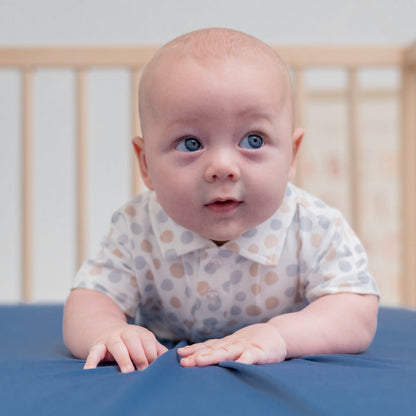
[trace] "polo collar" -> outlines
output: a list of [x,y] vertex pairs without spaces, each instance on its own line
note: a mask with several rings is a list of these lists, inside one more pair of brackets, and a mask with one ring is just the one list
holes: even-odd
[[166,213],[160,205],[153,191],[149,203],[151,224],[160,249],[164,259],[171,260],[195,251],[206,250],[218,250],[219,254],[229,251],[254,262],[269,266],[276,266],[279,261],[288,229],[291,223],[296,210],[296,204],[293,185],[288,185],[285,197],[279,209],[266,221],[237,238],[226,243],[220,248],[213,242],[175,223]]

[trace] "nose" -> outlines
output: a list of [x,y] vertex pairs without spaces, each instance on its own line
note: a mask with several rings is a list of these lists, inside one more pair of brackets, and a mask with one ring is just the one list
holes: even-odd
[[213,182],[217,180],[225,181],[228,180],[236,182],[240,177],[240,169],[237,161],[235,156],[230,153],[232,152],[223,150],[214,153],[210,155],[208,165],[205,172],[205,178],[207,182]]

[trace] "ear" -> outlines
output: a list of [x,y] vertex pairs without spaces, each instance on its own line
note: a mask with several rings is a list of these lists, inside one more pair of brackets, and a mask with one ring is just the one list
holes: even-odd
[[141,176],[144,183],[150,190],[154,190],[154,187],[151,181],[145,153],[145,144],[143,138],[137,136],[132,139],[132,143],[134,148],[139,165]]
[[292,138],[292,159],[289,174],[289,181],[293,180],[295,176],[296,172],[296,160],[298,153],[304,134],[304,130],[301,128],[297,128],[294,132]]

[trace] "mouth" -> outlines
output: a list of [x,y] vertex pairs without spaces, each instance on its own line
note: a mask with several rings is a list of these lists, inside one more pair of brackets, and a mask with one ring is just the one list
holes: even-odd
[[226,199],[228,198],[223,198],[225,199],[215,199],[211,201],[207,204],[204,206],[214,213],[223,214],[231,213],[240,206],[243,202],[232,198]]

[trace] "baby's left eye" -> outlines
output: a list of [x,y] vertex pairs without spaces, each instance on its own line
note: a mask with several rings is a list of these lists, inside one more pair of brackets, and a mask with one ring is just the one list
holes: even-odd
[[256,134],[250,134],[246,136],[241,140],[240,145],[242,148],[251,149],[257,149],[261,148],[264,144],[264,141],[262,137]]

